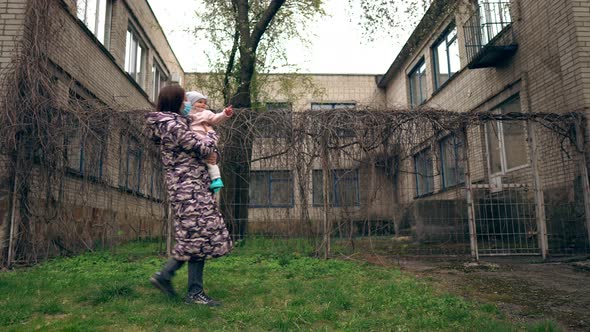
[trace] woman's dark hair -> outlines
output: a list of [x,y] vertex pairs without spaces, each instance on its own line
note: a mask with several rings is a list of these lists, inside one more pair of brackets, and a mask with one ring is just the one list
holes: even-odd
[[166,86],[160,90],[158,98],[157,107],[158,112],[170,112],[179,114],[180,109],[185,97],[185,90],[181,86],[177,85],[169,85],[171,86]]

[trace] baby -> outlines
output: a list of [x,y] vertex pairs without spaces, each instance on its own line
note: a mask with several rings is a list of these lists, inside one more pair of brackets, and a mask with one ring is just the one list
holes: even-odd
[[[207,96],[195,91],[190,91],[186,93],[186,97],[189,104],[185,105],[184,115],[190,119],[190,129],[202,137],[206,137],[208,132],[214,132],[212,125],[218,125],[222,123],[233,115],[233,110],[231,105],[227,107],[220,113],[216,113],[206,109],[207,105]],[[224,186],[222,182],[218,165],[206,163],[209,175],[212,181],[210,188],[215,194]]]

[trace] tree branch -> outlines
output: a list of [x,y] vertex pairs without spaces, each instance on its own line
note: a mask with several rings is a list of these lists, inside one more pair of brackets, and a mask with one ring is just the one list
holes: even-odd
[[[240,40],[240,30],[236,24],[235,28],[232,48],[230,52],[230,55],[228,59],[228,64],[227,64],[223,82],[222,92],[225,106],[229,103],[230,98],[229,85],[229,79],[233,70],[235,64],[235,60],[239,42]],[[235,15],[237,15],[237,8],[234,3],[233,7]]]
[[255,26],[252,32],[250,46],[253,53],[258,46],[259,43],[262,36],[267,29],[270,23],[274,17],[286,0],[273,0],[269,5],[262,15],[262,16]]

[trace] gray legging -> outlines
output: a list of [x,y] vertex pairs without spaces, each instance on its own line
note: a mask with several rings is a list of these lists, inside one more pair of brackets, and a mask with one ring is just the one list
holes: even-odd
[[[203,273],[205,261],[206,260],[201,259],[197,260],[192,260],[188,261],[188,294],[197,294],[203,291]],[[177,270],[181,268],[185,261],[181,261],[171,258],[166,262],[161,272],[162,277],[168,280],[171,280]]]

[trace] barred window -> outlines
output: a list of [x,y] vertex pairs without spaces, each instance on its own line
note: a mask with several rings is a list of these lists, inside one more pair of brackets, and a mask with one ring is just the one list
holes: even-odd
[[[66,165],[68,170],[77,174],[95,180],[100,180],[103,176],[103,165],[106,152],[106,145],[107,135],[104,128],[97,128],[91,125],[81,126],[76,120],[72,120],[72,124],[69,129],[64,138],[66,146]],[[74,91],[70,90],[70,106],[85,112],[90,112],[94,111],[88,100],[84,98]]]
[[150,179],[149,196],[155,199],[160,200],[164,199],[165,193],[165,183],[164,172],[162,164],[158,158],[154,158],[152,162],[152,173]]
[[417,196],[422,196],[434,192],[433,160],[430,148],[427,148],[414,155],[414,159],[416,179],[416,192]]
[[[336,170],[331,170],[328,179],[328,190],[329,200],[332,207],[360,206],[360,201],[359,182],[358,169],[338,169]],[[312,198],[314,206],[322,206],[324,203],[323,176],[323,170],[313,170],[312,175],[312,183],[313,189]]]
[[291,170],[274,170],[272,171],[252,171],[250,174],[250,206],[256,208],[269,208],[292,207],[294,199],[293,188],[293,180]]
[[442,176],[442,182],[443,188],[448,188],[464,182],[465,181],[464,156],[464,142],[455,135],[450,135],[440,141],[441,170]]
[[142,159],[143,151],[137,139],[131,136],[126,138],[122,135],[121,140],[121,155],[119,171],[119,186],[127,190],[139,193],[140,189],[142,168]]

